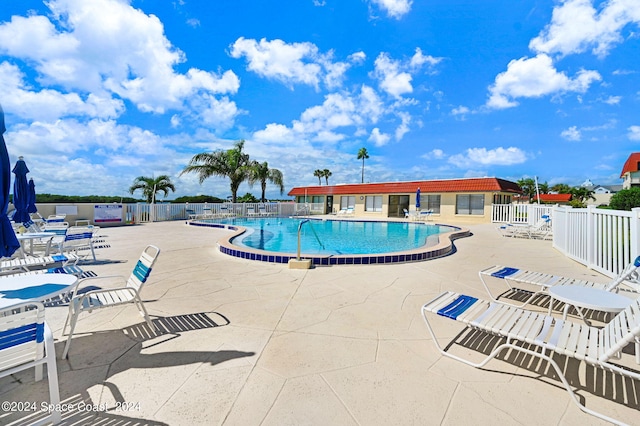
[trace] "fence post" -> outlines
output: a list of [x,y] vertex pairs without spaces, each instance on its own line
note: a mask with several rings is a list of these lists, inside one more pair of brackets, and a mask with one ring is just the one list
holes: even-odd
[[631,260],[633,261],[640,253],[640,207],[632,208],[633,214],[630,223],[630,237],[631,239],[630,244]]
[[597,234],[595,231],[595,226],[596,222],[595,217],[595,205],[587,205],[586,241],[587,245],[586,250],[586,265],[589,269],[593,269],[595,261],[595,247],[596,243],[595,239]]

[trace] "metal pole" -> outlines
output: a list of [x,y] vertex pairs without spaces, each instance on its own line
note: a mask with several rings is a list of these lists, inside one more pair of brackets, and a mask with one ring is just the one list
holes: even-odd
[[297,245],[297,260],[299,261],[301,258],[301,229],[303,224],[309,221],[307,218],[299,223],[298,229],[298,233],[297,238],[298,236]]

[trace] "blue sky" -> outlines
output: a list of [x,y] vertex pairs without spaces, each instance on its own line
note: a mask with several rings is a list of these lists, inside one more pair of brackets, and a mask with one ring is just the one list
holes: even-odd
[[[578,185],[588,179],[598,184],[620,184],[619,174],[629,154],[640,150],[640,4],[637,0],[497,1],[425,0],[244,0],[222,1],[88,0],[2,1],[0,12],[0,101],[6,113],[6,142],[13,162],[24,155],[39,192],[75,195],[125,195],[136,176],[170,175],[176,187],[176,195],[210,194],[223,198],[230,195],[227,179],[211,178],[200,185],[195,176],[178,175],[195,153],[230,148],[235,140],[244,139],[247,154],[283,172],[287,191],[294,186],[318,184],[315,169],[330,169],[329,184],[361,182],[361,161],[356,159],[359,148],[366,147],[370,157],[365,163],[365,182],[493,176],[511,180],[537,176],[542,182]],[[239,195],[250,192],[259,197],[259,187],[241,186]],[[281,198],[275,187],[268,186],[267,197]]]

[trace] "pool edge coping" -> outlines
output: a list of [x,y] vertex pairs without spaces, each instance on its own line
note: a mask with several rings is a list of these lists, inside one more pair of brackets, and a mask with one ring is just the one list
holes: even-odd
[[[433,223],[429,225],[447,226],[455,229],[454,231],[438,234],[438,242],[430,247],[426,245],[415,249],[396,252],[377,254],[324,255],[308,254],[301,253],[300,259],[310,259],[315,266],[385,264],[415,262],[424,261],[441,257],[451,254],[455,249],[453,241],[459,238],[467,237],[471,235],[470,229],[452,225]],[[237,246],[231,243],[232,239],[244,233],[247,229],[243,226],[214,223],[205,223],[194,220],[187,220],[187,225],[225,229],[233,231],[231,235],[221,238],[217,243],[220,252],[230,256],[255,261],[274,263],[287,264],[290,259],[297,259],[297,253],[277,253]]]

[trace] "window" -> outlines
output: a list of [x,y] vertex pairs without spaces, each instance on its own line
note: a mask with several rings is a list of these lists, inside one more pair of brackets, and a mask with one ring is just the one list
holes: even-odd
[[366,196],[365,205],[365,211],[370,212],[381,212],[382,210],[382,196]]
[[354,208],[355,208],[355,196],[341,196],[340,207],[341,209]]
[[494,194],[493,197],[493,204],[511,204],[511,195],[499,194]]
[[323,204],[324,202],[324,196],[313,196],[311,202],[314,204]]
[[484,215],[484,194],[461,194],[456,196],[456,214],[475,215]]
[[440,214],[441,202],[441,194],[434,195],[436,194],[429,194],[427,195],[421,195],[420,200],[421,210],[431,210],[435,214]]

